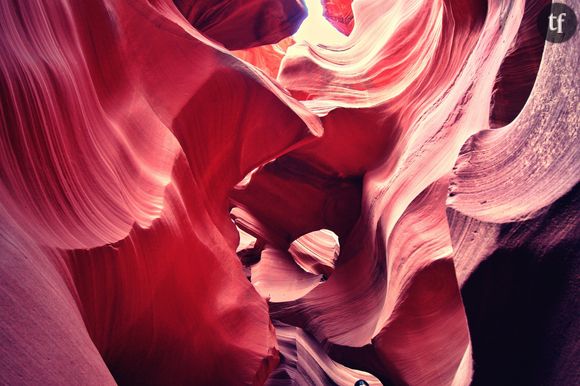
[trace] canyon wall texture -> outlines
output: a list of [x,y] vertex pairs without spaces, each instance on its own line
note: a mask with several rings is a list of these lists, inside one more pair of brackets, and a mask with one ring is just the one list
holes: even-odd
[[[580,39],[577,34],[563,44],[546,42],[537,25],[548,0],[321,0],[319,22],[300,0],[26,0],[0,3],[0,384],[173,385],[571,385],[579,383],[578,325],[579,175]],[[335,40],[299,33],[303,25],[322,25]],[[579,13],[579,1],[566,2]]]

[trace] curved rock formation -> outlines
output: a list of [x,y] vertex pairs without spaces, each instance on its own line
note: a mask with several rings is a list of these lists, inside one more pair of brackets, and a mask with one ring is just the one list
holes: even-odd
[[[0,3],[0,319],[0,384],[387,385],[421,385],[518,384],[576,384],[577,287],[578,201],[578,81],[579,36],[560,44],[546,43],[535,27],[546,0],[320,0],[309,9],[300,0],[207,1],[35,0]],[[536,367],[519,380],[518,373]]]

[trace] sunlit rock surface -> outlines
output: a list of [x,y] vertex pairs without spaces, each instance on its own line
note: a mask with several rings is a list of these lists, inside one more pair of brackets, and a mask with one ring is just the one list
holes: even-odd
[[579,81],[580,37],[558,44],[546,43],[537,31],[537,19],[547,0],[394,0],[102,1],[0,1],[0,384],[9,384],[378,385],[578,384],[578,282]]

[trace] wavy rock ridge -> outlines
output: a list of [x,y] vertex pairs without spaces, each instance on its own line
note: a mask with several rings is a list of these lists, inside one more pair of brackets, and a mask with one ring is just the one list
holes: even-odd
[[[0,93],[0,384],[42,384],[356,385],[428,385],[517,384],[520,373],[540,362],[544,364],[525,384],[575,384],[577,357],[571,341],[577,332],[575,310],[578,238],[578,68],[579,36],[561,44],[546,44],[535,28],[545,0],[323,0],[309,16],[305,4],[297,0],[204,1],[47,1],[0,2]],[[506,367],[492,353],[501,346],[518,359]],[[312,36],[298,29],[304,19],[304,28],[321,25],[328,35]],[[536,321],[523,330],[524,316]],[[519,344],[508,344],[509,330]],[[538,309],[527,305],[539,296]]]

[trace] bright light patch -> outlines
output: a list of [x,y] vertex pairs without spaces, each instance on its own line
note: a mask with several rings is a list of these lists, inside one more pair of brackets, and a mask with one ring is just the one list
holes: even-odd
[[323,15],[323,8],[320,0],[305,0],[305,3],[308,10],[308,16],[303,22],[298,30],[293,36],[296,42],[306,41],[312,44],[320,44],[333,46],[343,44],[348,37],[339,32],[336,28],[332,26],[328,20]]

